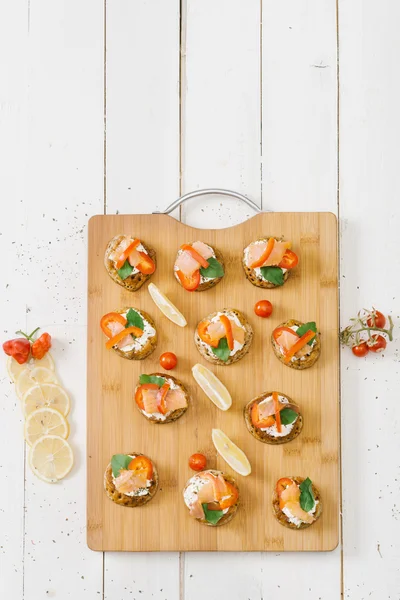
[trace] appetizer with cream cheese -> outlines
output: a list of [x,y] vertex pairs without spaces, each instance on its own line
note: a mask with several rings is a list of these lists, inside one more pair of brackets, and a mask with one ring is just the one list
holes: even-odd
[[302,430],[303,424],[303,420],[298,406],[287,396],[279,392],[265,392],[256,398],[250,401],[244,408],[244,416],[247,428],[254,437],[262,442],[270,444],[280,444],[289,442],[296,438]]
[[274,329],[271,339],[274,352],[278,359],[286,365],[292,368],[299,370],[305,369],[314,365],[320,355],[321,347],[320,336],[315,322],[311,322],[303,323],[294,319],[290,319]]
[[156,493],[158,488],[158,475],[157,470],[153,462],[147,457],[140,453],[134,452],[129,454],[117,454],[113,456],[110,463],[107,467],[104,476],[104,486],[107,496],[116,503],[125,506],[132,507],[136,507],[144,505],[152,499]]
[[191,243],[182,245],[178,251],[175,261],[174,268],[174,276],[182,287],[188,291],[204,291],[213,287],[222,280],[224,273],[224,263],[222,255],[217,249],[200,241],[196,241]]
[[195,475],[189,479],[184,489],[183,494],[185,504],[189,510],[189,515],[201,523],[210,526],[220,526],[228,523],[233,518],[237,511],[239,504],[239,489],[234,479],[230,476],[219,471],[213,470],[206,470]]
[[298,262],[298,257],[290,248],[292,243],[284,241],[280,238],[270,237],[266,237],[253,241],[244,249],[243,254],[242,262],[245,274],[247,278],[253,285],[263,288],[275,288],[283,285],[289,276],[290,270],[297,266]]
[[229,365],[243,358],[250,348],[253,336],[253,330],[243,313],[236,309],[222,309],[224,310],[213,313],[198,323],[195,333],[195,344],[201,355],[207,360],[215,364],[224,365]]
[[154,423],[161,424],[172,422],[180,418],[186,411],[188,407],[190,398],[187,390],[183,383],[174,377],[161,373],[154,373],[149,375],[145,374],[140,375],[139,382],[135,390],[135,401],[138,408],[145,418]]
[[156,255],[155,251],[142,241],[130,235],[117,235],[108,244],[106,249],[104,261],[105,267],[111,278],[117,283],[130,291],[137,291],[150,277],[154,272],[156,268]]
[[301,477],[286,477],[280,479],[277,483],[272,497],[273,512],[280,524],[292,529],[303,529],[308,527],[314,523],[322,514],[322,503],[319,491],[308,477],[305,479]]
[[148,356],[155,350],[157,343],[157,334],[154,321],[145,311],[129,307],[114,312],[108,313],[102,317],[100,324],[102,330],[108,339],[106,343],[106,349],[112,349],[123,358],[138,360],[142,360]]

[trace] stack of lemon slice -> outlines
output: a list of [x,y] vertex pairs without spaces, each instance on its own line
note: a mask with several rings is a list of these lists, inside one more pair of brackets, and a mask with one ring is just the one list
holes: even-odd
[[30,447],[29,463],[34,474],[45,482],[54,483],[65,477],[70,471],[73,465],[73,452],[67,440],[69,433],[69,425],[67,419],[70,409],[70,400],[68,394],[61,385],[55,371],[54,361],[48,352],[41,360],[31,358],[27,363],[20,365],[10,356],[7,361],[7,369],[11,379],[15,383],[16,393],[20,400],[25,419],[24,432],[26,441]]

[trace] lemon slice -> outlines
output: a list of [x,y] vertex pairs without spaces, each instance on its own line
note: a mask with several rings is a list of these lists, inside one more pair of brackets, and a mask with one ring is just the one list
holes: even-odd
[[29,464],[34,474],[42,480],[50,483],[54,483],[65,477],[70,471],[74,462],[72,450],[68,442],[62,437],[55,435],[45,435],[36,440],[31,449],[29,457]]
[[22,406],[25,417],[27,417],[34,411],[40,408],[49,407],[57,409],[60,412],[66,417],[68,415],[70,408],[70,400],[68,395],[64,389],[59,385],[51,383],[46,383],[39,385],[35,385],[27,390],[22,399]]
[[69,433],[69,425],[62,413],[54,408],[48,407],[44,407],[35,410],[29,414],[25,422],[24,431],[25,440],[31,447],[36,440],[44,435],[57,435],[67,440]]
[[59,383],[58,379],[53,370],[40,366],[32,368],[25,368],[20,374],[16,382],[16,390],[17,396],[21,399],[29,389],[38,384],[50,383],[57,384]]
[[229,465],[232,469],[241,475],[246,476],[251,473],[251,466],[249,461],[244,452],[234,444],[226,434],[221,429],[212,429],[212,440],[215,447],[218,452]]
[[24,364],[19,364],[13,357],[9,356],[7,360],[7,370],[11,380],[15,383],[19,376],[25,368],[32,369],[39,366],[55,371],[54,362],[52,356],[47,352],[43,359],[39,360],[32,358]]
[[166,317],[170,320],[176,324],[181,327],[185,327],[188,324],[185,318],[182,314],[160,289],[153,283],[149,283],[148,290],[153,300],[157,306]]
[[198,384],[211,401],[220,409],[224,411],[228,410],[232,404],[232,399],[230,394],[227,389],[217,377],[206,367],[200,364],[196,364],[192,369],[192,373],[194,378]]

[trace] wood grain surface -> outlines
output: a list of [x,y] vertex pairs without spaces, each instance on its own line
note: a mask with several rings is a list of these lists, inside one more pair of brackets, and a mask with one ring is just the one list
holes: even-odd
[[[196,230],[165,215],[122,215],[93,217],[89,224],[88,328],[88,445],[88,545],[95,550],[126,551],[242,551],[333,550],[338,542],[339,482],[339,448],[337,232],[336,217],[331,213],[262,213],[237,226],[221,230]],[[211,366],[200,355],[194,345],[193,334],[197,322],[209,313],[227,307],[237,308],[246,314],[255,331],[253,344],[247,356],[231,366],[211,367],[232,393],[233,407],[226,413],[219,411],[197,386],[191,374],[191,367],[198,362]],[[145,285],[137,292],[131,294],[111,281],[103,265],[104,250],[109,239],[120,233],[134,234],[156,249],[158,269],[151,280],[162,289],[186,316],[189,325],[182,329],[167,320],[153,303]],[[235,476],[241,491],[241,506],[236,518],[225,527],[213,528],[202,526],[190,518],[182,497],[182,489],[192,473],[187,465],[189,455],[197,451],[207,454],[209,467],[223,470]],[[159,371],[158,356],[169,349],[178,355],[178,368],[171,372],[189,387],[193,403],[179,421],[163,426],[155,426],[145,420],[134,406],[133,393],[139,374]],[[259,443],[247,431],[242,414],[243,408],[248,401],[269,388],[288,394],[300,405],[304,419],[303,433],[291,443],[276,447]],[[113,453],[141,451],[153,459],[159,471],[160,489],[155,498],[143,508],[129,509],[113,504],[103,491],[103,473]],[[123,305],[147,310],[155,320],[159,337],[158,349],[145,361],[127,361],[106,349],[99,322],[102,315]],[[240,263],[243,248],[251,241],[264,234],[285,236],[299,255],[301,262],[284,287],[273,290],[260,290],[246,280]],[[304,531],[292,531],[279,525],[272,515],[271,496],[276,480],[287,475],[309,476],[321,491],[325,513],[316,524]],[[226,272],[224,280],[212,290],[200,293],[186,293],[174,279],[172,271],[176,250],[183,243],[197,239],[217,246],[225,256]],[[316,321],[321,332],[322,353],[315,366],[305,371],[296,371],[281,364],[273,354],[269,338],[273,328],[288,318]],[[253,467],[252,475],[245,478],[235,474],[216,453],[211,440],[212,427],[220,428],[245,451]],[[260,298],[269,298],[275,307],[271,319],[260,319],[254,315],[253,306]]]

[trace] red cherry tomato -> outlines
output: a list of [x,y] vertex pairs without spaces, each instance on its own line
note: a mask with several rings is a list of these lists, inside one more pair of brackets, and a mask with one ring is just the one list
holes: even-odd
[[373,311],[373,314],[375,318],[375,323],[373,323],[373,318],[371,318],[371,317],[367,319],[367,323],[368,327],[372,327],[374,326],[380,328],[384,328],[386,323],[386,319],[384,315],[379,311],[375,310],[377,311]]
[[175,368],[177,364],[177,357],[174,353],[170,352],[164,352],[160,357],[160,366],[166,370],[170,370]]
[[387,346],[387,342],[385,338],[381,335],[374,335],[372,336],[372,340],[368,341],[368,346],[369,350],[375,353],[379,353],[383,351],[386,347]]
[[363,357],[367,355],[369,351],[369,348],[366,342],[361,342],[361,343],[352,347],[352,351],[355,356],[359,357]]
[[299,260],[297,255],[292,251],[289,249],[287,249],[281,261],[278,266],[282,268],[289,269],[289,270],[297,266]]
[[192,470],[197,471],[202,471],[206,468],[207,460],[205,456],[204,455],[199,453],[194,453],[189,459],[189,466]]
[[270,317],[272,313],[273,309],[273,307],[270,301],[266,300],[262,300],[262,301],[257,302],[254,307],[254,311],[257,316],[264,318]]

